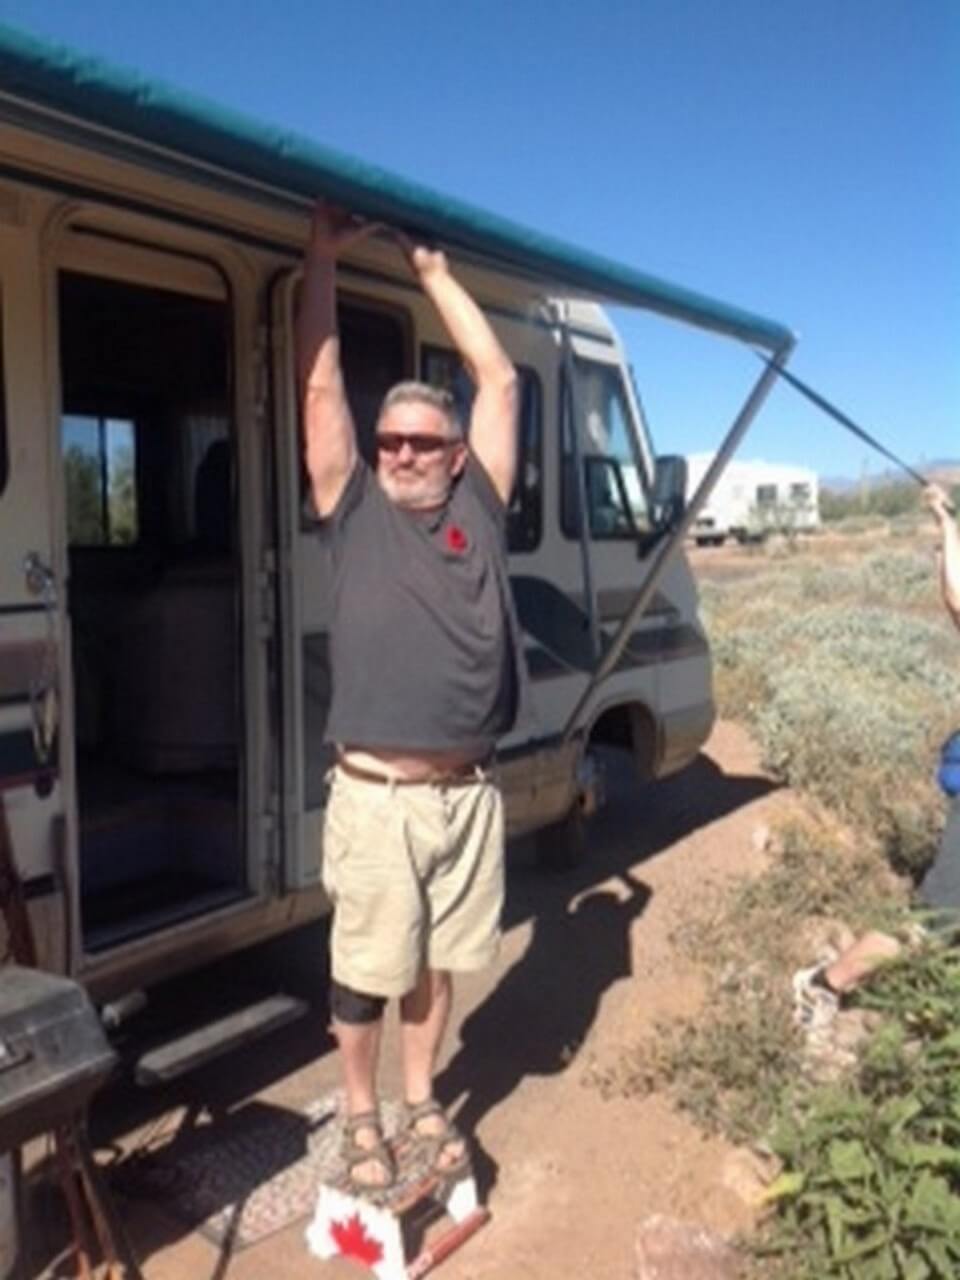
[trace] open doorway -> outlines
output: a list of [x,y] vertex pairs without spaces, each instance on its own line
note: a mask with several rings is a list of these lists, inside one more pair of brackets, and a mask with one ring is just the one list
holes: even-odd
[[69,562],[69,610],[73,653],[79,823],[79,896],[84,949],[103,950],[232,901],[248,891],[241,818],[243,746],[239,556],[236,519],[230,364],[230,316],[226,301],[66,271],[59,275],[62,435]]

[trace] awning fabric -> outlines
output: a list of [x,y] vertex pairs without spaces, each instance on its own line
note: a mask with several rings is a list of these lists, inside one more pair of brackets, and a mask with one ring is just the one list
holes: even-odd
[[261,122],[201,98],[0,23],[0,118],[19,104],[63,114],[75,122],[111,130],[128,139],[160,146],[189,162],[213,165],[237,179],[270,187],[278,200],[313,201],[319,194],[369,218],[400,226],[541,280],[555,293],[566,287],[606,302],[637,306],[775,351],[791,346],[794,336],[782,324],[647,275],[620,263],[570,245],[285,130]]

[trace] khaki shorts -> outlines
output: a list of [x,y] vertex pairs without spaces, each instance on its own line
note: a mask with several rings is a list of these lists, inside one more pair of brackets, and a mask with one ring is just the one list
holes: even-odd
[[361,993],[387,997],[400,996],[413,989],[423,968],[453,971],[479,970],[492,962],[498,951],[504,875],[502,798],[496,785],[486,776],[452,785],[430,783],[396,786],[353,778],[334,768],[325,818],[323,841],[323,885],[334,906],[331,942],[333,979]]

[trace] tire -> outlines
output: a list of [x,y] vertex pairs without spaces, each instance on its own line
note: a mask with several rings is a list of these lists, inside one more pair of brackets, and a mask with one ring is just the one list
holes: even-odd
[[535,836],[536,855],[538,864],[546,870],[559,872],[573,870],[585,862],[588,854],[587,821],[580,803],[576,803],[563,819],[539,830]]

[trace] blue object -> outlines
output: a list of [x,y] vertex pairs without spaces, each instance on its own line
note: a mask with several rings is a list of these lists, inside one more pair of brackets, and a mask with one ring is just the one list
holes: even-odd
[[942,790],[949,796],[955,796],[960,794],[960,729],[948,737],[941,748],[940,763],[937,772],[937,780]]

